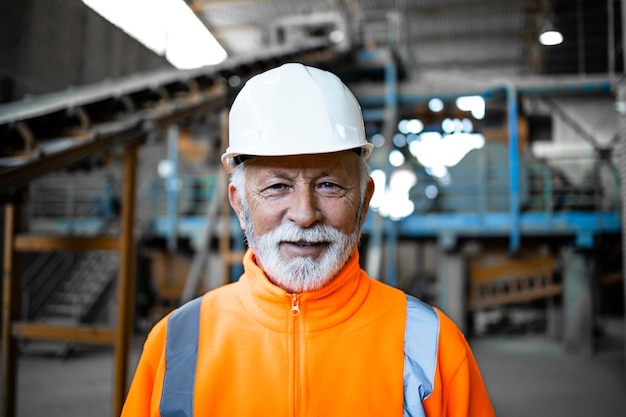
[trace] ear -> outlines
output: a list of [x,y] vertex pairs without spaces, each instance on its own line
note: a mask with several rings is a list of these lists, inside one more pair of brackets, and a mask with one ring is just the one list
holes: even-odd
[[234,185],[229,184],[228,194],[229,202],[231,206],[235,212],[239,220],[240,226],[242,230],[246,230],[243,214],[242,202],[240,193]]
[[363,212],[361,222],[361,227],[362,227],[365,220],[366,215],[368,211],[370,202],[375,190],[375,185],[374,180],[370,177],[367,182],[363,202]]

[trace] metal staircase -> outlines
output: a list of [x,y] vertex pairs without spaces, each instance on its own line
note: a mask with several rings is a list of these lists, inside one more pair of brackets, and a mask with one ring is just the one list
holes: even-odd
[[[27,254],[22,282],[22,317],[37,322],[73,326],[95,322],[101,313],[119,268],[118,253],[114,251],[100,250],[96,251],[57,251]],[[31,228],[36,231],[44,230],[54,235],[62,234],[76,236],[109,235],[118,228],[115,216],[116,192],[116,179],[97,170],[73,174],[60,174],[34,181],[31,186],[31,199],[28,206]]]
[[43,305],[35,316],[35,320],[68,325],[86,323],[93,323],[101,313],[118,272],[118,258],[117,253],[101,251],[83,253],[60,284]]

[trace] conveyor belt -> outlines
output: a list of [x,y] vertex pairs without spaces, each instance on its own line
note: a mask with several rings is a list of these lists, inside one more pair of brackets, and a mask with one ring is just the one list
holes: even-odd
[[121,79],[109,80],[99,83],[0,106],[0,194],[9,194],[18,190],[31,180],[54,170],[68,166],[112,147],[143,140],[149,132],[171,123],[190,119],[226,105],[230,95],[229,78],[236,75],[243,80],[254,74],[285,61],[295,60],[312,64],[327,62],[335,56],[335,52],[325,43],[316,42],[296,47],[268,49],[261,54],[243,59],[231,59],[220,65],[187,71],[169,70],[135,75]]

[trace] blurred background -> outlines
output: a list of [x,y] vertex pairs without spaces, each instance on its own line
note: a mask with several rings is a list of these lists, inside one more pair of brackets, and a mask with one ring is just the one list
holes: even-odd
[[361,263],[370,275],[443,309],[465,333],[474,349],[498,416],[626,415],[623,207],[626,189],[626,91],[623,23],[626,5],[619,0],[0,0],[0,197],[2,201],[2,407],[4,416],[103,416],[118,415],[146,333],[159,318],[187,300],[239,277],[245,243],[225,197],[226,181],[219,159],[226,145],[228,106],[247,78],[285,62],[299,62],[333,71],[351,88],[362,107],[368,139],[376,146],[369,161],[376,188],[360,249]]

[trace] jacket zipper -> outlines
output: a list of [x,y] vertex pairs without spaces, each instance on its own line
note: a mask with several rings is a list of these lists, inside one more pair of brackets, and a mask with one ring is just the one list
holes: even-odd
[[300,313],[300,303],[297,294],[291,294],[292,299],[291,302],[291,309],[290,314],[295,317],[299,315]]
[[291,308],[290,313],[294,320],[294,412],[293,414],[295,417],[299,415],[300,399],[301,375],[302,370],[301,357],[301,343],[300,326],[298,317],[300,314],[300,301],[297,294],[291,294]]

